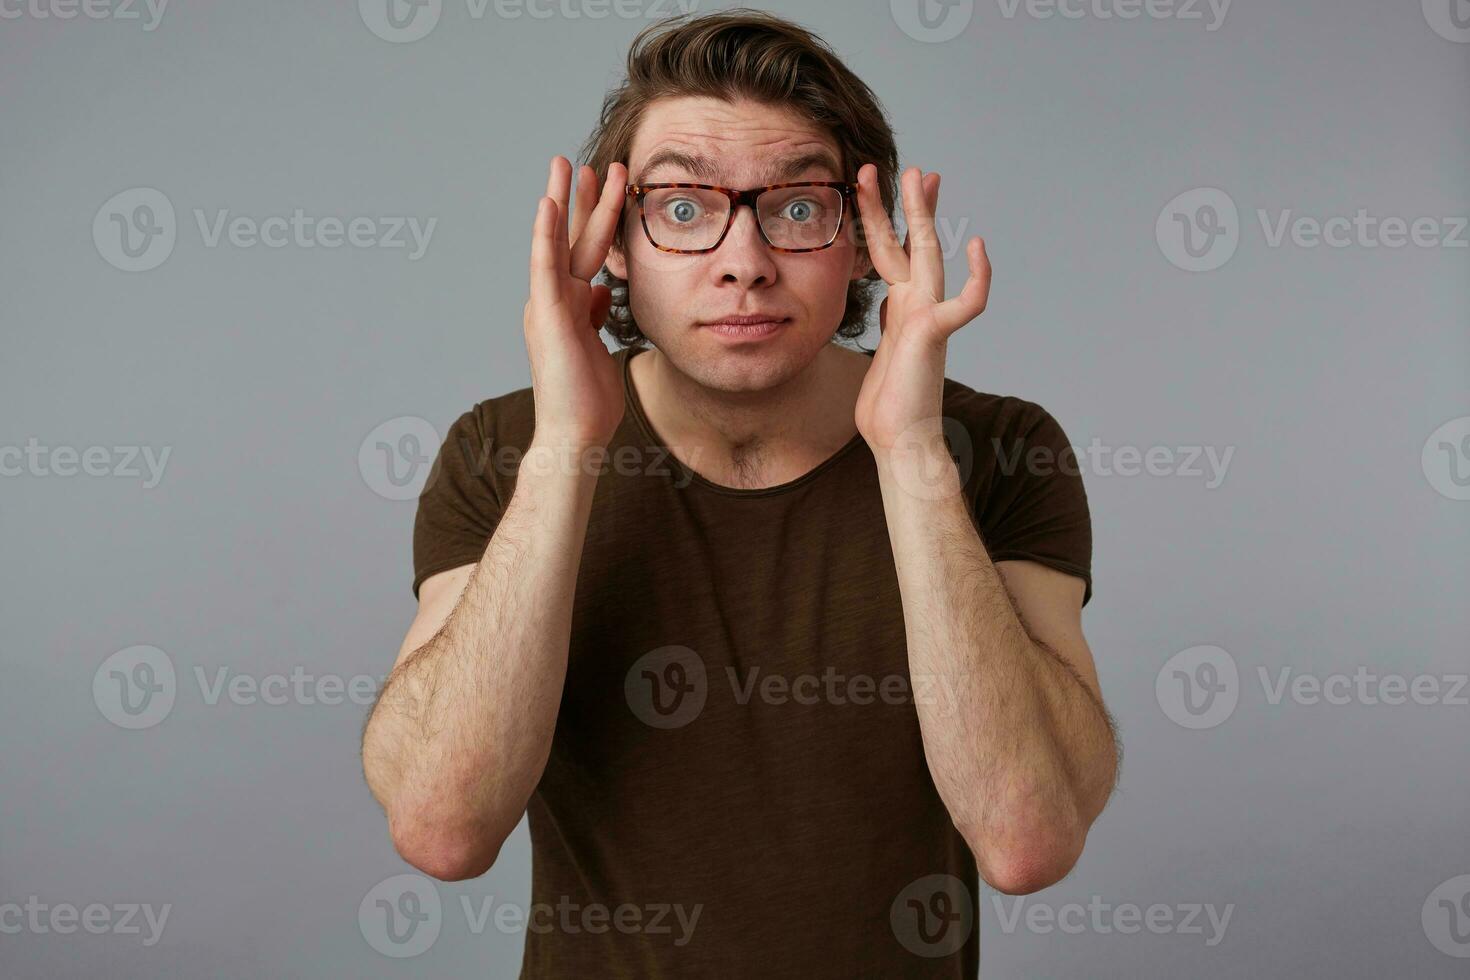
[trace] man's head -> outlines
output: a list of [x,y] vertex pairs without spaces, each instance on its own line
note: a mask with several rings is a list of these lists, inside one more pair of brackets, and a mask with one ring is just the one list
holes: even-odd
[[[642,32],[629,50],[627,80],[606,98],[598,126],[580,157],[604,179],[610,162],[624,162],[632,183],[687,181],[743,189],[789,181],[855,181],[859,165],[874,163],[885,208],[892,214],[898,164],[894,136],[874,95],[819,39],[792,23],[758,11],[739,10],[662,22]],[[766,245],[750,208],[738,207],[726,237],[714,251],[691,255],[660,251],[646,238],[634,199],[630,196],[605,266],[614,301],[606,327],[625,346],[651,340],[681,371],[710,388],[759,391],[800,372],[833,337],[862,335],[873,298],[854,197],[846,200],[842,232],[828,249],[786,254]],[[759,342],[733,340],[701,325],[742,312],[786,317],[777,334]]]

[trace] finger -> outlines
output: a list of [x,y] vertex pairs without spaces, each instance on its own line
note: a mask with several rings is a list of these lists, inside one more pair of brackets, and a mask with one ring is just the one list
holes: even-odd
[[547,189],[546,193],[555,203],[557,207],[554,224],[555,233],[558,239],[557,254],[562,269],[566,269],[569,250],[567,219],[570,194],[571,163],[563,156],[557,155],[552,158],[549,170]]
[[943,299],[943,264],[934,224],[933,213],[929,206],[923,183],[924,174],[918,167],[910,167],[901,175],[901,187],[905,219],[908,227],[911,260],[909,264],[910,280],[928,291],[936,302]]
[[987,251],[982,237],[973,237],[967,244],[967,252],[970,274],[961,292],[956,296],[935,306],[934,313],[936,322],[946,335],[955,331],[985,311],[988,304],[992,273]]
[[871,164],[864,164],[858,171],[858,201],[866,245],[872,265],[882,279],[889,283],[906,281],[909,275],[908,258],[899,242],[883,205],[877,182],[877,168]]
[[574,246],[576,241],[580,236],[598,198],[597,177],[596,173],[590,166],[582,165],[578,170],[578,180],[575,195],[569,234],[569,243]]
[[622,216],[626,195],[626,168],[622,163],[614,162],[608,168],[605,182],[595,208],[591,212],[583,231],[572,247],[570,265],[572,275],[590,282],[602,267]]
[[538,200],[532,231],[530,259],[529,289],[532,302],[549,307],[556,305],[560,299],[560,270],[557,261],[554,233],[556,204],[551,198],[544,196]]
[[[931,213],[936,213],[940,175],[935,171],[924,175],[923,182],[926,200]],[[903,246],[906,254],[910,254],[909,233],[906,228]]]

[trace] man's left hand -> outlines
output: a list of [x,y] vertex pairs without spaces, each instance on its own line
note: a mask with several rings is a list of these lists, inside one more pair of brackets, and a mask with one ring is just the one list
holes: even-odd
[[877,184],[877,167],[867,163],[858,170],[858,203],[871,264],[889,287],[880,309],[880,340],[854,409],[856,425],[874,453],[942,445],[942,402],[947,338],[986,309],[992,272],[983,240],[974,236],[965,243],[970,275],[958,296],[945,300],[943,256],[934,221],[940,174],[924,174],[917,166],[906,169],[900,177],[901,199],[908,232],[902,246],[883,207]]

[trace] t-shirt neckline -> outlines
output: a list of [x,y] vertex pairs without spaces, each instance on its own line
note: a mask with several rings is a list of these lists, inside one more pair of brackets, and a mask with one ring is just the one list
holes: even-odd
[[635,355],[647,349],[646,347],[625,347],[618,352],[622,361],[621,373],[626,405],[643,437],[651,444],[666,453],[671,465],[682,477],[681,483],[688,486],[696,485],[712,492],[727,496],[749,498],[777,495],[792,491],[811,482],[830,469],[865,441],[861,433],[856,433],[849,441],[830,456],[802,475],[784,483],[762,488],[739,488],[722,485],[707,479],[680,461],[655,432],[644,411],[631,378],[630,364]]

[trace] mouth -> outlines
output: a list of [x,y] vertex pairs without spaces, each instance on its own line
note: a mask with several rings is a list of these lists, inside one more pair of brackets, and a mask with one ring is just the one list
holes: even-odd
[[735,340],[756,340],[773,335],[790,322],[791,317],[785,317],[770,313],[756,313],[725,316],[716,321],[702,322],[700,326],[724,338]]

